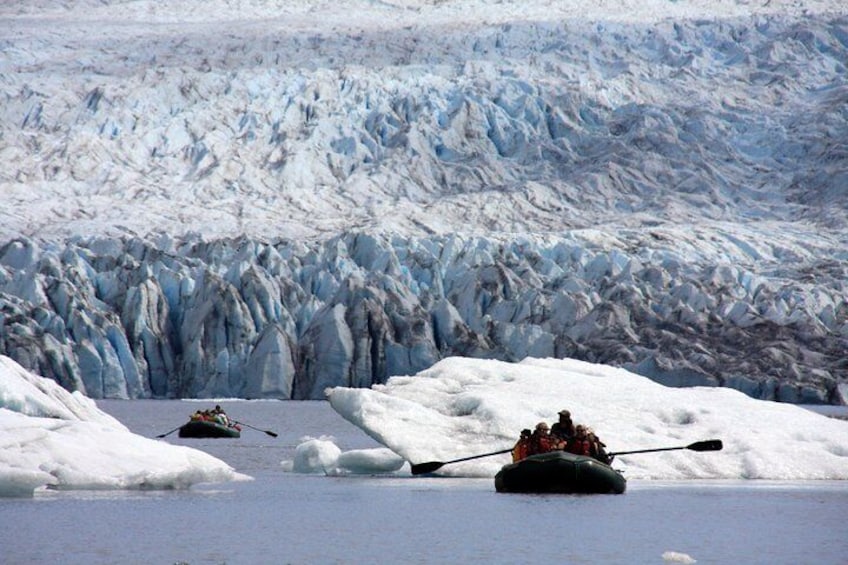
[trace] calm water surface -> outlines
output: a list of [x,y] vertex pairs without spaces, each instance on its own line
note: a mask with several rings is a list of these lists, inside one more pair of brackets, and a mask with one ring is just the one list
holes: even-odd
[[[848,486],[843,482],[678,482],[630,481],[626,495],[616,496],[497,495],[491,479],[301,475],[284,472],[279,462],[290,459],[303,436],[332,435],[342,450],[377,447],[373,440],[338,416],[325,402],[232,402],[220,403],[234,419],[279,434],[278,439],[247,428],[240,439],[182,440],[174,432],[163,441],[195,446],[216,456],[256,479],[248,482],[201,485],[182,491],[150,492],[40,492],[32,499],[0,499],[0,563],[127,564],[212,563],[216,564],[431,563],[663,563],[666,552],[688,555],[698,563],[785,564],[809,563],[843,565],[848,562],[848,539],[845,522],[848,515]],[[97,403],[137,433],[152,437],[178,427],[193,410],[210,404],[181,401],[105,401]]]

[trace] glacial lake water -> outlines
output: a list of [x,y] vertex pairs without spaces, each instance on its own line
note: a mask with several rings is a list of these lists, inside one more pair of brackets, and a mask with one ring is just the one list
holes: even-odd
[[[286,472],[280,462],[291,459],[303,436],[331,435],[342,450],[379,447],[372,439],[337,415],[326,402],[220,401],[232,418],[279,434],[278,438],[247,428],[240,439],[196,440],[180,439],[175,432],[162,441],[194,446],[212,454],[252,477],[254,481],[201,485],[178,491],[39,491],[32,499],[0,499],[0,564],[166,564],[553,563],[587,563],[845,564],[848,560],[848,485],[843,481],[778,482],[748,481],[630,481],[625,495],[585,496],[497,494],[492,480],[401,476],[346,476],[304,475]],[[101,401],[97,404],[137,433],[151,438],[180,426],[192,411],[212,405],[193,401]]]

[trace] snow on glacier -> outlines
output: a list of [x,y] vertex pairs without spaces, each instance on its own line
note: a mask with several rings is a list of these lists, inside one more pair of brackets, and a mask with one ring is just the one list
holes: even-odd
[[[741,2],[487,2],[479,0],[389,3],[356,2],[340,11],[328,3],[279,1],[267,4],[216,0],[200,8],[144,2],[83,4],[8,2],[0,9],[1,37],[15,56],[4,62],[1,156],[15,167],[0,171],[4,202],[0,234],[47,237],[89,234],[205,233],[209,236],[324,237],[350,229],[380,229],[408,234],[558,231],[575,227],[731,220],[758,225],[758,220],[845,225],[845,76],[844,5],[830,1],[774,1],[762,6]],[[51,21],[63,24],[61,39],[52,33]]]

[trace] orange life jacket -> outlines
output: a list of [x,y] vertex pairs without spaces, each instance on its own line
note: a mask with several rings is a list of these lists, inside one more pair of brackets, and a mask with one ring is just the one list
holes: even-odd
[[522,460],[527,457],[530,453],[530,445],[529,438],[521,438],[516,444],[513,449],[511,453],[513,462],[516,462]]

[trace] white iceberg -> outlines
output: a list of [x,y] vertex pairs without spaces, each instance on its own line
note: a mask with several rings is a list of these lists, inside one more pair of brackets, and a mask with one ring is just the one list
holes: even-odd
[[283,467],[287,470],[299,473],[322,473],[330,475],[364,474],[371,475],[392,473],[401,469],[407,463],[404,459],[388,448],[361,449],[351,450],[343,452],[335,443],[334,437],[326,436],[319,438],[304,437],[296,449],[294,461],[282,461]]
[[[337,387],[325,391],[334,410],[409,462],[446,461],[511,448],[522,428],[532,428],[538,421],[554,422],[559,409],[569,408],[576,422],[591,426],[612,452],[686,446],[700,440],[721,439],[725,447],[721,451],[701,453],[686,449],[617,457],[615,466],[624,470],[628,478],[666,480],[691,479],[848,480],[848,422],[823,416],[800,406],[757,400],[729,388],[670,388],[624,370],[580,361],[529,358],[517,363],[451,357],[414,376],[397,377],[368,389]],[[506,454],[443,466],[438,472],[458,476],[493,476],[510,457]]]
[[177,446],[136,435],[112,417],[98,409],[95,402],[78,393],[69,393],[53,381],[30,373],[8,357],[0,356],[0,496],[31,496],[36,489],[43,487],[58,489],[160,489],[185,488],[198,483],[250,479],[222,461],[203,452],[183,446]]

